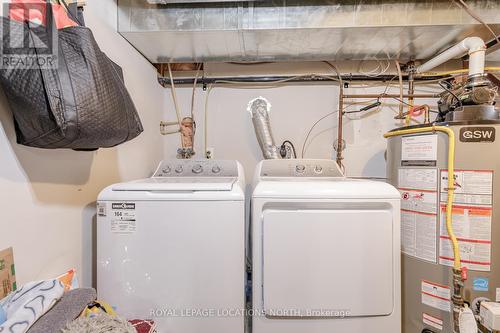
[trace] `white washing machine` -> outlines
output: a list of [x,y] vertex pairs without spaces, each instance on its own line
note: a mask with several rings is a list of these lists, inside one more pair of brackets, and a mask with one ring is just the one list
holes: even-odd
[[99,194],[98,202],[97,237],[97,285],[98,297],[116,307],[118,313],[127,318],[154,319],[158,326],[158,333],[244,333],[245,285],[245,220],[244,175],[241,165],[237,161],[189,160],[174,160],[162,162],[152,178],[109,186]]
[[400,195],[394,187],[382,182],[346,179],[333,160],[265,160],[257,167],[252,202],[252,222],[253,311],[252,324],[254,333],[331,333],[335,332],[364,333],[401,333],[400,252]]

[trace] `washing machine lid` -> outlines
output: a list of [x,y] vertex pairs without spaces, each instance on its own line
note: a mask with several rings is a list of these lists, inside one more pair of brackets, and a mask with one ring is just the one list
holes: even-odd
[[237,182],[237,178],[231,177],[223,177],[219,178],[211,177],[202,177],[198,178],[190,177],[152,177],[152,178],[117,184],[112,186],[112,191],[135,191],[158,192],[207,191],[214,191],[218,192],[223,191],[229,191],[233,190],[233,186]]

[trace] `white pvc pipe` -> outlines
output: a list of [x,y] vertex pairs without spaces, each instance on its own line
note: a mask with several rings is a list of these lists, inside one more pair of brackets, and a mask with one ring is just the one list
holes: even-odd
[[416,68],[416,72],[419,73],[427,72],[451,59],[462,56],[467,53],[469,56],[469,76],[484,73],[486,46],[482,39],[478,37],[469,37],[452,47]]

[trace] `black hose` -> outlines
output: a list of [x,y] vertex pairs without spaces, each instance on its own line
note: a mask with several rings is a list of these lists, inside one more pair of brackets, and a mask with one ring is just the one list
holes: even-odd
[[286,140],[282,143],[281,148],[281,149],[285,151],[285,155],[283,156],[283,155],[280,151],[280,154],[282,157],[286,157],[286,145],[289,145],[293,153],[293,157],[296,159],[297,157],[296,150],[292,142],[288,140]]

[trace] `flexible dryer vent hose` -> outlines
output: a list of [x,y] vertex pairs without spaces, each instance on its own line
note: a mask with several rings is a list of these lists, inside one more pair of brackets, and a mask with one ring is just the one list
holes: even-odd
[[258,97],[258,98],[251,100],[248,105],[248,110],[251,114],[254,127],[257,138],[265,159],[279,159],[280,157],[278,148],[275,144],[271,129],[269,113],[272,105],[263,97]]

